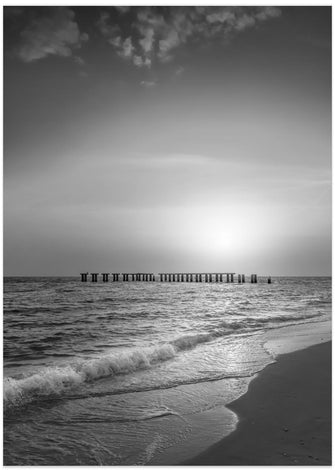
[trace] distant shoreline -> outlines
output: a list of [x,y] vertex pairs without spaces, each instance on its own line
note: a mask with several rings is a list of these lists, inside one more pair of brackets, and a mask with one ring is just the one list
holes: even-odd
[[315,345],[303,350],[279,356],[276,363],[271,364],[261,371],[251,383],[247,393],[227,406],[238,414],[240,421],[234,432],[196,457],[180,464],[184,465],[331,465],[331,342]]

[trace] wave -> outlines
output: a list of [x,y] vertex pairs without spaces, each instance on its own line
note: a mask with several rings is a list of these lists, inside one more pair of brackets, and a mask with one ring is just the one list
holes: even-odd
[[151,347],[133,349],[129,351],[114,353],[87,360],[83,360],[66,366],[57,366],[45,367],[37,373],[27,377],[18,379],[9,377],[4,379],[4,390],[3,395],[5,408],[24,405],[40,398],[56,397],[83,384],[92,382],[103,378],[132,373],[141,370],[148,369],[158,364],[174,358],[180,352],[194,348],[199,344],[214,340],[218,335],[213,332],[193,335],[186,335],[166,343]]
[[136,349],[115,354],[105,355],[100,357],[71,364],[62,367],[58,366],[45,367],[37,373],[27,377],[18,379],[9,377],[4,379],[4,386],[3,395],[5,408],[24,405],[41,398],[51,397],[56,397],[85,383],[88,383],[106,377],[112,377],[116,375],[131,373],[143,369],[147,369],[156,364],[173,358],[177,353],[176,348],[171,344],[167,343],[160,346],[150,348]]
[[133,349],[117,353],[113,353],[86,360],[82,360],[63,366],[55,366],[45,367],[33,375],[19,379],[8,377],[4,379],[4,386],[3,395],[5,409],[24,405],[40,399],[55,398],[80,386],[103,378],[132,373],[150,368],[158,364],[174,358],[180,352],[195,348],[202,343],[206,343],[235,332],[249,332],[259,328],[263,328],[266,323],[295,321],[313,317],[310,315],[303,315],[293,318],[287,315],[277,315],[279,316],[262,318],[250,317],[244,321],[222,322],[219,328],[207,333],[201,333],[193,335],[185,335],[166,343],[151,347]]

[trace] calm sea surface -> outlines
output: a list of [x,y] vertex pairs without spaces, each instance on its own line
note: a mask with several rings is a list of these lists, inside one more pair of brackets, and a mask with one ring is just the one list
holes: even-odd
[[274,360],[263,346],[264,333],[291,325],[320,323],[331,318],[331,278],[274,278],[270,285],[261,279],[258,284],[127,282],[83,283],[77,278],[5,278],[4,287],[4,463],[8,465],[123,465],[160,463],[159,456],[179,452],[179,456],[188,457],[188,447],[198,439],[206,446],[205,428],[210,425],[214,435],[208,437],[208,444],[233,430],[237,417],[223,406],[245,392],[251,376]]

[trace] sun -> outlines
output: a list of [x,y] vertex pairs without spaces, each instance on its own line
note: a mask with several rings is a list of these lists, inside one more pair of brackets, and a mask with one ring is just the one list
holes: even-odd
[[210,208],[194,208],[183,221],[188,246],[194,251],[213,257],[214,256],[240,257],[247,254],[251,251],[257,251],[260,246],[265,243],[265,230],[261,230],[265,223],[264,216],[261,212],[245,207],[243,208],[237,206]]

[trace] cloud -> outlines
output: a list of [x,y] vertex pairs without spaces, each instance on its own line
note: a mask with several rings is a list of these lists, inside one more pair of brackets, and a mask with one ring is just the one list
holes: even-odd
[[[101,32],[115,49],[118,55],[132,61],[135,66],[150,68],[155,62],[164,63],[173,60],[179,48],[188,43],[195,43],[201,40],[209,41],[217,39],[227,43],[227,39],[231,39],[234,35],[239,34],[248,29],[254,28],[258,24],[280,16],[281,12],[280,8],[272,6],[264,7],[197,6],[195,7],[172,6],[168,7],[116,7],[125,17],[130,18],[126,28],[124,21],[122,24],[124,28],[112,23],[110,15],[106,12],[102,13],[99,22]],[[132,49],[127,49],[128,54],[121,54],[125,40],[131,41]]]
[[33,18],[20,33],[20,43],[16,50],[16,54],[23,62],[32,62],[53,55],[64,57],[68,57],[72,55],[73,51],[80,48],[89,38],[86,33],[81,33],[75,18],[75,13],[70,9],[66,7],[51,7],[47,9],[48,15]]
[[178,76],[182,75],[184,73],[185,69],[183,66],[179,66],[175,71],[175,75]]
[[170,51],[171,51],[179,46],[181,42],[181,39],[178,33],[175,29],[171,29],[165,38],[160,40],[159,43],[159,50],[157,54],[158,58],[163,62],[165,62],[167,58],[172,57],[170,53]]
[[133,54],[134,47],[133,46],[131,37],[128,37],[123,41],[119,47],[118,54],[125,59],[132,58]]
[[104,11],[100,13],[100,16],[96,24],[102,35],[109,40],[118,37],[121,32],[120,27],[116,24],[110,24],[110,15],[108,12]]
[[85,64],[85,62],[83,58],[79,56],[74,56],[73,58],[76,64],[81,65],[79,66],[84,66]]
[[[121,28],[116,24],[111,24],[111,17],[109,13],[105,11],[100,13],[100,16],[96,24],[100,32],[106,39],[109,44],[113,46],[118,56],[124,59],[133,61],[134,65],[142,66],[142,56],[135,56],[135,49],[132,41],[132,37],[130,36],[123,38]],[[125,14],[128,10],[121,12]],[[121,7],[114,7],[118,9]]]
[[143,87],[148,88],[152,88],[156,86],[157,85],[157,81],[141,81],[140,84]]
[[222,10],[211,13],[206,16],[206,20],[210,23],[228,23],[235,19],[235,15],[230,10],[226,9],[222,9]]
[[153,28],[149,28],[145,30],[143,38],[139,40],[139,43],[142,48],[145,55],[148,54],[150,54],[153,48],[154,40],[154,30]]
[[145,66],[150,68],[151,64],[151,59],[147,58],[143,59],[141,56],[135,55],[133,57],[133,61],[134,65],[138,67],[142,67]]
[[255,25],[256,21],[255,17],[245,14],[244,14],[237,19],[234,26],[237,31],[242,31],[247,28],[249,27],[253,27]]
[[130,7],[128,6],[123,6],[119,5],[121,6],[115,6],[115,7],[119,12],[119,13],[123,14],[127,13],[130,9]]
[[255,15],[258,20],[263,21],[264,21],[271,18],[275,18],[281,16],[281,11],[279,7],[272,6],[268,6],[266,7],[260,7],[260,11]]

